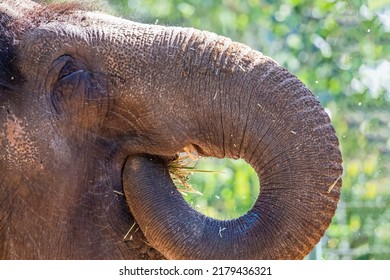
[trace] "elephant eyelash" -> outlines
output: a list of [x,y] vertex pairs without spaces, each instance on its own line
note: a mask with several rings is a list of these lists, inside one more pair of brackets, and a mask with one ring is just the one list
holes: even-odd
[[59,80],[60,80],[67,77],[72,74],[79,71],[83,71],[77,67],[73,63],[69,62],[64,65],[64,66],[61,70],[59,74]]

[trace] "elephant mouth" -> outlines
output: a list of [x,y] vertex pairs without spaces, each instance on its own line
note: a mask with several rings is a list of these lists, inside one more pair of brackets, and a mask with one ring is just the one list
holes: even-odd
[[203,156],[199,153],[194,145],[188,145],[172,160],[168,164],[168,171],[173,182],[177,189],[182,195],[184,200],[193,208],[199,212],[209,217],[220,220],[229,220],[238,218],[244,215],[252,209],[260,193],[260,181],[255,170],[243,159],[218,158]]

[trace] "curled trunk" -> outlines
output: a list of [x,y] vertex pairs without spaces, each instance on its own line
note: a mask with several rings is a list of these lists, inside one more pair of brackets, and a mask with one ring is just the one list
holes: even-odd
[[131,210],[149,242],[167,257],[177,259],[299,259],[304,257],[321,238],[331,221],[338,203],[341,185],[342,161],[335,132],[326,113],[312,93],[294,76],[269,58],[245,46],[215,35],[190,29],[163,29],[154,34],[147,26],[146,36],[153,37],[153,43],[143,52],[151,57],[140,67],[166,69],[162,79],[156,78],[153,88],[144,87],[141,91],[158,94],[166,111],[162,121],[171,134],[170,143],[161,138],[161,146],[166,145],[165,153],[160,156],[172,154],[188,144],[193,144],[203,156],[243,158],[256,170],[261,181],[261,192],[252,209],[245,215],[237,219],[226,221],[215,220],[198,213],[187,204],[176,189],[167,171],[167,162],[152,150],[149,154],[134,154],[128,158],[123,174],[125,194]]

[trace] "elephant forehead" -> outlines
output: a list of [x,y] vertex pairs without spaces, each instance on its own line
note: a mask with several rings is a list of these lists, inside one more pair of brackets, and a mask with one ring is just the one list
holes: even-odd
[[1,143],[2,148],[2,152],[0,155],[1,160],[5,160],[9,163],[15,165],[26,164],[30,164],[36,162],[38,155],[38,150],[27,128],[28,126],[25,122],[13,114],[11,112],[7,117],[1,129],[0,135],[2,140]]

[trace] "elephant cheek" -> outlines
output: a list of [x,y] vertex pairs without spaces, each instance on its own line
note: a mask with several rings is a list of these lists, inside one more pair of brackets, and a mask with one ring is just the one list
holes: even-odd
[[7,161],[8,165],[12,166],[15,168],[20,168],[24,165],[32,165],[37,163],[39,159],[39,155],[38,148],[35,142],[32,134],[29,129],[28,124],[26,120],[20,118],[13,113],[9,112],[4,121],[0,131],[0,139],[3,139],[0,143],[2,151],[0,155],[0,161]]

